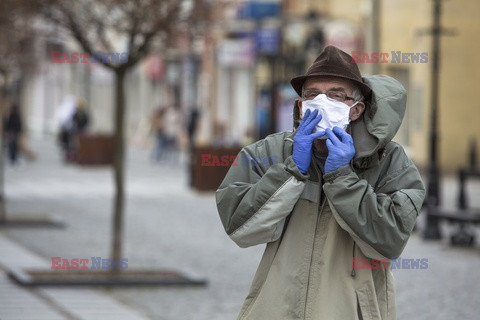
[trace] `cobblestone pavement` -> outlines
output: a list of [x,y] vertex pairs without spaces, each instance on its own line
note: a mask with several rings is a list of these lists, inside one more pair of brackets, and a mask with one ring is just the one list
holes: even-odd
[[[262,246],[240,250],[225,234],[216,211],[213,192],[199,193],[188,188],[186,170],[181,163],[153,164],[145,150],[130,149],[127,174],[127,194],[124,241],[124,255],[128,260],[128,269],[173,269],[194,277],[208,280],[208,287],[142,287],[107,289],[94,289],[109,295],[125,305],[138,310],[152,319],[167,320],[222,320],[235,319],[249,286],[263,250]],[[64,229],[3,228],[0,233],[47,259],[54,257],[74,258],[109,257],[113,194],[113,178],[111,169],[103,167],[94,168],[62,164],[53,141],[37,139],[31,144],[39,156],[37,161],[7,168],[5,190],[7,198],[7,208],[10,218],[22,215],[34,216],[48,214],[64,220],[68,226]],[[462,249],[450,247],[446,238],[442,241],[425,241],[415,233],[402,254],[403,258],[428,259],[428,269],[395,270],[398,319],[477,319],[480,312],[480,268],[480,247]],[[454,208],[456,194],[456,181],[444,178],[442,186],[446,207]],[[480,183],[469,182],[470,203],[480,208]],[[453,227],[443,224],[442,231],[447,235],[452,232]],[[419,220],[420,228],[423,221],[422,216]],[[474,230],[480,239],[478,228]]]

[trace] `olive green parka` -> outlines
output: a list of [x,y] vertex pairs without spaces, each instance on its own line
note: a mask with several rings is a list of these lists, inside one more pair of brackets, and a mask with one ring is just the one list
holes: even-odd
[[351,131],[357,153],[350,164],[323,175],[314,156],[307,174],[302,174],[292,159],[293,138],[295,131],[274,134],[242,149],[235,166],[231,167],[216,193],[217,207],[226,232],[241,248],[266,243],[265,251],[238,319],[261,320],[320,320],[395,319],[395,292],[390,260],[381,267],[366,269],[354,268],[353,259],[392,259],[400,256],[411,234],[425,196],[424,185],[417,169],[399,144],[391,141],[401,124],[406,106],[406,92],[399,82],[387,76],[378,75],[363,78],[373,91],[372,97],[360,119],[351,123]]

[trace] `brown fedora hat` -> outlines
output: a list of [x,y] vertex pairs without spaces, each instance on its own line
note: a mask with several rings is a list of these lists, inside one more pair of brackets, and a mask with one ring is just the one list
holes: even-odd
[[365,99],[369,99],[371,92],[371,88],[363,82],[360,72],[357,65],[353,60],[351,56],[343,51],[333,46],[326,46],[324,49],[314,62],[308,69],[305,75],[299,76],[291,79],[290,83],[300,97],[302,94],[302,87],[307,79],[315,77],[336,77],[351,80],[359,87]]

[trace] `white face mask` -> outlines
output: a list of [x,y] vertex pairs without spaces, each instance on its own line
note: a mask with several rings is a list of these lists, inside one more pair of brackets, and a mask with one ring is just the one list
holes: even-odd
[[[356,105],[360,101],[358,101],[351,106],[349,106],[342,102],[338,101],[333,101],[327,98],[326,94],[320,94],[312,100],[306,100],[302,102],[302,119],[307,109],[309,109],[312,113],[314,110],[318,110],[318,114],[322,115],[322,119],[316,126],[313,132],[325,131],[328,128],[333,129],[334,125],[345,130],[350,122],[349,117],[350,108]],[[318,139],[327,139],[326,135],[323,136]]]

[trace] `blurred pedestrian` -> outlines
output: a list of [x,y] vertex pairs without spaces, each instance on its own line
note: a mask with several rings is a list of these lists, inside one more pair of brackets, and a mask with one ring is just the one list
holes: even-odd
[[180,147],[185,147],[186,143],[185,135],[185,128],[184,119],[180,113],[177,107],[172,106],[168,106],[166,111],[165,118],[165,132],[166,141],[165,154],[168,160],[173,163],[178,163],[180,152]]
[[154,135],[155,142],[152,155],[152,159],[157,162],[161,161],[164,155],[165,150],[167,143],[167,139],[165,133],[165,123],[166,107],[160,107],[155,110],[152,116],[151,123],[152,130]]
[[196,131],[198,125],[198,121],[200,116],[200,112],[198,108],[199,107],[192,107],[192,108],[189,113],[187,123],[187,130],[189,145],[190,150],[193,150]]
[[153,154],[153,159],[158,162],[165,161],[175,163],[177,163],[180,144],[183,140],[185,130],[181,115],[175,107],[171,106],[167,106],[156,110],[152,118],[152,128],[156,137],[156,141]]
[[261,162],[253,160],[231,167],[216,193],[217,207],[226,232],[241,248],[266,243],[265,251],[238,319],[310,319],[314,320],[377,319],[396,320],[395,294],[391,259],[399,257],[410,237],[425,196],[424,184],[419,173],[400,145],[391,141],[400,127],[406,106],[406,92],[399,82],[387,76],[377,75],[362,78],[360,71],[350,55],[332,46],[327,46],[305,74],[291,79],[291,84],[299,96],[296,130],[273,134],[258,142],[243,148],[238,159],[267,159]]
[[13,104],[10,109],[4,120],[4,130],[6,135],[6,139],[9,159],[11,164],[14,165],[18,162],[20,136],[22,132],[22,121],[19,107],[17,104]]
[[85,99],[81,98],[77,100],[76,108],[74,113],[72,117],[72,122],[74,134],[77,136],[85,133],[89,124],[90,118],[88,113],[86,109],[86,103]]
[[59,127],[58,141],[60,145],[63,155],[64,161],[69,162],[74,160],[74,144],[73,138],[74,134],[73,123],[73,117],[75,113],[76,109],[76,105],[75,98],[71,95],[67,95],[63,100],[60,107],[59,120],[60,129]]
[[261,88],[256,110],[257,129],[259,138],[262,139],[266,137],[270,133],[270,116],[269,118],[270,110],[270,100],[271,102],[270,94],[271,96],[269,89],[265,88]]
[[69,160],[74,162],[77,158],[77,155],[81,136],[85,134],[87,130],[90,120],[89,114],[86,109],[86,102],[84,98],[80,98],[76,100],[75,111],[72,116],[72,129],[70,135],[71,142],[69,142],[70,146],[70,155]]
[[195,105],[190,111],[187,122],[187,126],[188,144],[188,173],[189,185],[193,187],[194,183],[193,174],[194,176],[194,168],[195,146],[195,136],[197,129],[198,122],[200,115],[199,109]]

